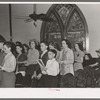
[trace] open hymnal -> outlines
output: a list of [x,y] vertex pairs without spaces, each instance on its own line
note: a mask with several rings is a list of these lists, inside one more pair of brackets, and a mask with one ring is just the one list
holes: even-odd
[[45,68],[45,66],[42,60],[43,59],[38,59],[37,62],[40,66],[42,72]]

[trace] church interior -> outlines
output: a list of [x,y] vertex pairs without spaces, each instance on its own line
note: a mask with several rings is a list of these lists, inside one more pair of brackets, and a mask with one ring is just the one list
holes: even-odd
[[[12,19],[11,17],[12,23],[12,37],[14,42],[19,41],[27,43],[29,42],[29,39],[34,38],[36,38],[39,42],[40,40],[41,30],[43,21],[39,20],[38,20],[35,22],[37,26],[36,28],[34,25],[34,21],[29,22],[27,23],[23,20],[26,20],[22,17],[28,16],[33,13],[34,8],[34,4],[12,4],[11,7],[11,12]],[[94,57],[97,56],[95,50],[99,49],[100,45],[99,46],[99,41],[100,41],[98,36],[99,36],[100,27],[99,29],[100,24],[99,17],[100,16],[98,12],[99,12],[100,8],[100,5],[98,4],[76,4],[76,5],[82,14],[83,15],[79,15],[83,17],[84,17],[83,20],[85,19],[85,23],[83,24],[86,24],[86,30],[85,30],[88,37],[88,42],[87,46],[88,52],[90,52]],[[9,5],[7,4],[0,4],[0,27],[0,35],[2,35],[6,40],[10,40],[10,36],[9,15]],[[51,6],[54,4],[50,4],[46,3],[48,4],[36,4],[36,10],[37,14],[41,14],[42,13],[46,14],[51,8]],[[52,9],[54,9],[53,7]],[[66,19],[67,21],[67,18]]]
[[[83,47],[84,53],[89,53],[94,59],[98,58],[99,52],[100,54],[100,40],[99,36],[100,28],[100,12],[99,14],[100,8],[100,4],[74,4],[63,3],[61,4],[46,3],[42,4],[37,3],[31,4],[33,3],[25,4],[17,4],[13,3],[15,4],[0,4],[0,36],[1,40],[2,38],[6,40],[7,41],[11,41],[15,43],[17,42],[21,42],[22,44],[26,43],[25,44],[29,45],[29,41],[33,39],[35,39],[37,42],[42,44],[42,41],[46,41],[48,44],[51,40],[59,44],[57,45],[62,48],[61,46],[64,40],[61,39],[68,39],[70,42],[72,46],[72,50],[74,49],[75,43],[79,43],[80,42]],[[90,86],[87,85],[83,86],[80,85],[79,87],[100,87],[100,77],[96,78],[99,80],[94,79],[91,79],[96,75],[94,74],[94,73],[98,76],[100,75],[98,68],[97,67],[96,72],[94,72],[92,71],[94,70],[90,69],[88,70],[91,72],[89,75],[92,73],[93,72],[92,76],[92,78],[87,78],[87,82],[92,80],[92,82],[90,85]],[[23,87],[23,86],[19,84],[15,87]],[[70,78],[74,79],[73,77],[69,75]],[[46,47],[47,45],[47,44],[43,42],[45,45]],[[98,86],[97,86],[96,82],[98,82]],[[51,52],[53,52],[54,53],[55,52],[51,50]],[[99,62],[98,65],[99,66],[100,61],[97,62]],[[30,78],[34,77],[35,73],[34,75]],[[82,76],[80,75],[80,77],[84,77]],[[19,76],[16,77],[20,77],[20,74]],[[84,78],[83,80],[80,81],[84,81]],[[74,61],[75,63],[77,62],[75,61]],[[33,81],[36,82],[36,80]],[[65,87],[67,87],[66,84]],[[45,79],[47,78],[46,76]],[[64,77],[63,80],[64,82]],[[61,84],[63,83],[58,83]]]

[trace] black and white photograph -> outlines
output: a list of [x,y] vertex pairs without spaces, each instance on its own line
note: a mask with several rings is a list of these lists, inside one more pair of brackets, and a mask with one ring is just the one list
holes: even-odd
[[100,88],[100,4],[93,4],[86,3],[88,4],[72,3],[16,3],[1,3],[0,6],[0,88],[22,88],[20,89],[29,88],[58,88],[58,92],[60,88]]

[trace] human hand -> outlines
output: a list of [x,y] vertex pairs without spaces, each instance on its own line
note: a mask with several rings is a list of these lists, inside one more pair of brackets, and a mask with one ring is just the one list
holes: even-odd
[[28,61],[26,64],[25,62],[25,66],[29,66],[29,65]]
[[42,71],[42,72],[45,76],[47,74],[46,71]]
[[31,78],[31,79],[36,78],[36,74],[33,74]]
[[36,78],[39,80],[41,78],[42,74],[39,74]]
[[60,64],[63,64],[64,62],[65,61],[60,61]]

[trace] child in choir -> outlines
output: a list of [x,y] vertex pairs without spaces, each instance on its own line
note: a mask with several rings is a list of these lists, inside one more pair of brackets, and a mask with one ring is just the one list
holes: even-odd
[[[40,48],[42,53],[40,54],[40,58],[43,62],[46,67],[46,64],[48,60],[48,52],[47,47],[48,49],[48,44],[46,42],[42,41],[40,44]],[[39,80],[38,85],[40,87],[44,87],[44,77],[46,76],[42,75],[41,70],[39,70],[38,73],[37,79]]]
[[52,49],[50,51],[49,49],[48,56],[49,60],[47,62],[46,67],[44,67],[44,70],[42,72],[43,75],[45,75],[44,83],[45,87],[58,87],[58,81],[59,67],[59,63],[55,60],[57,59],[55,59],[57,54],[56,50]]

